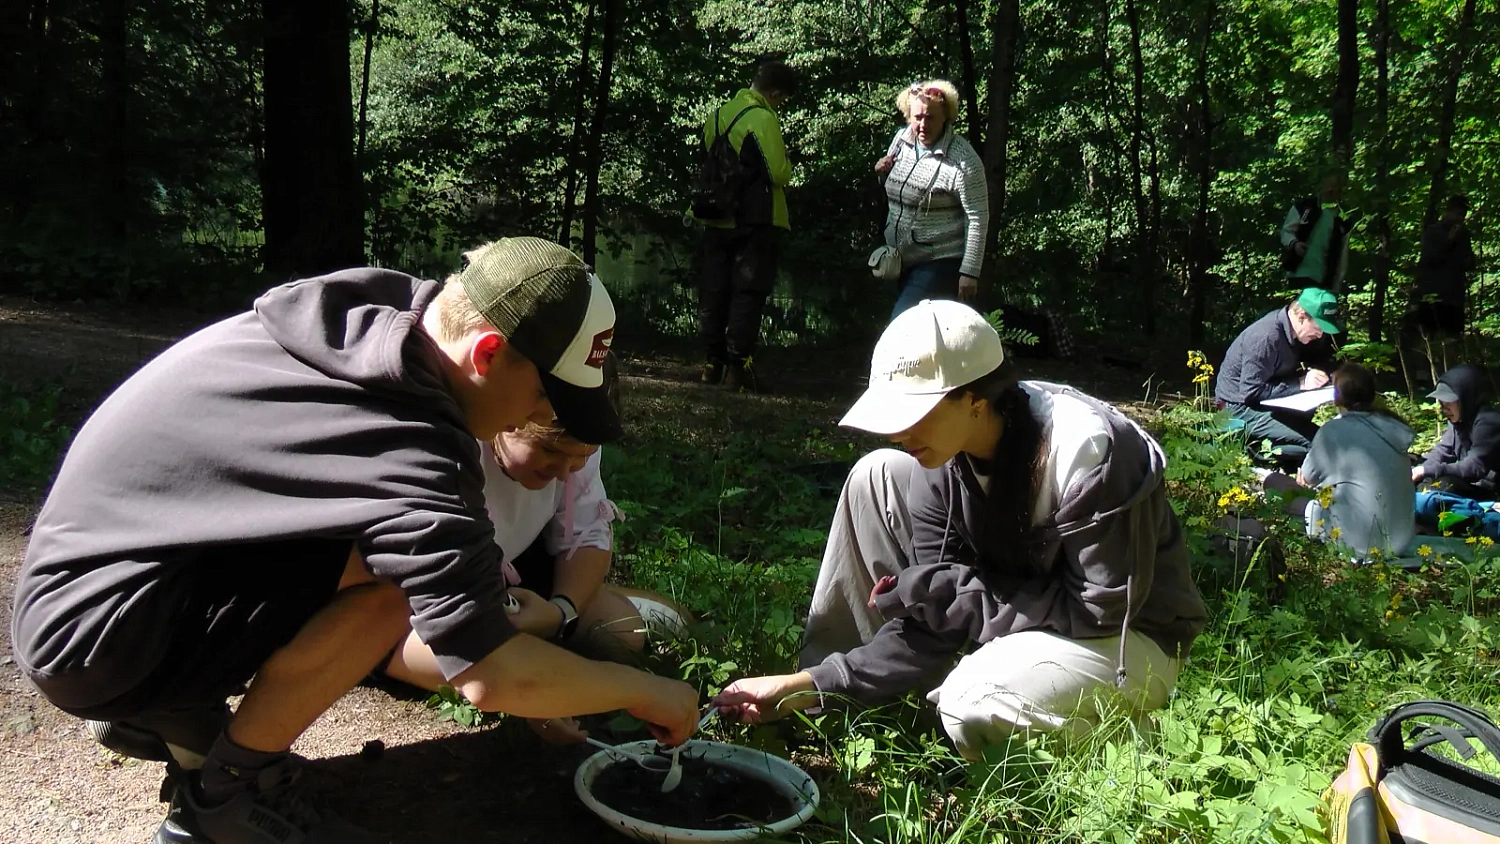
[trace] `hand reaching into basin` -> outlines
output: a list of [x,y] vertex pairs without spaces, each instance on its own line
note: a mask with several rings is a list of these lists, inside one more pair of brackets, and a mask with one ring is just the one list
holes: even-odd
[[741,679],[730,685],[710,702],[724,717],[749,723],[764,723],[776,720],[792,712],[817,706],[820,699],[810,675],[806,671],[793,674],[765,676]]

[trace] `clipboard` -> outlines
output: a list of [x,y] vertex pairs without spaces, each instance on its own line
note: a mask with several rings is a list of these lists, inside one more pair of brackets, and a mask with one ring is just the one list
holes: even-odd
[[1303,391],[1293,395],[1261,402],[1261,407],[1275,408],[1305,413],[1314,413],[1321,405],[1334,401],[1334,389],[1331,385],[1314,390]]

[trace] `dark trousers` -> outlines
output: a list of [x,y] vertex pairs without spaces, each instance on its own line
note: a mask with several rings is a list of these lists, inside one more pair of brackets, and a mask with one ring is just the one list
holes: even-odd
[[1269,440],[1280,464],[1289,467],[1299,466],[1308,453],[1312,438],[1319,430],[1310,415],[1288,412],[1261,409],[1233,403],[1226,403],[1226,407],[1234,417],[1245,421],[1244,432],[1248,446],[1252,453],[1257,452],[1261,440]]
[[706,228],[703,247],[699,307],[699,336],[711,361],[740,363],[753,354],[757,343],[765,301],[775,286],[779,231],[774,225],[737,227],[732,229]]

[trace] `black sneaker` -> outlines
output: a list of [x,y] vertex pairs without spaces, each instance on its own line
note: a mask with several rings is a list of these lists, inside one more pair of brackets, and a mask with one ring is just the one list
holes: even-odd
[[765,393],[765,387],[751,361],[748,359],[742,362],[730,364],[726,369],[723,380],[724,386],[733,392],[748,393]]
[[264,769],[255,782],[226,802],[215,806],[201,806],[195,793],[196,775],[176,776],[168,815],[157,830],[152,844],[385,844],[389,838],[358,828],[328,813],[319,812],[304,801],[294,788],[300,769],[289,759]]
[[711,361],[704,364],[700,372],[700,382],[705,384],[716,385],[723,381],[725,370],[725,365],[721,362]]
[[100,721],[88,720],[85,726],[93,739],[106,748],[123,756],[149,761],[170,762],[174,760],[167,743],[155,733],[122,721]]
[[231,714],[226,704],[197,709],[145,715],[135,719],[116,721],[86,721],[86,727],[90,735],[103,746],[121,755],[142,760],[174,763],[182,768],[190,770],[199,768],[212,745],[227,724]]

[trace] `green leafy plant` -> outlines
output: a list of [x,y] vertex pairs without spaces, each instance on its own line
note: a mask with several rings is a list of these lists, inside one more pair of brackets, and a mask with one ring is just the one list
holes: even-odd
[[25,388],[0,378],[0,483],[13,487],[34,488],[46,484],[72,434],[72,430],[58,421],[62,385],[54,384]]
[[465,727],[473,727],[481,725],[493,717],[476,707],[451,686],[444,685],[426,701],[427,707],[435,711],[440,721],[451,721]]
[[1004,309],[998,309],[987,313],[986,319],[999,335],[1003,343],[1007,345],[1015,345],[1034,346],[1040,343],[1040,336],[1020,328],[1006,326],[1004,322]]

